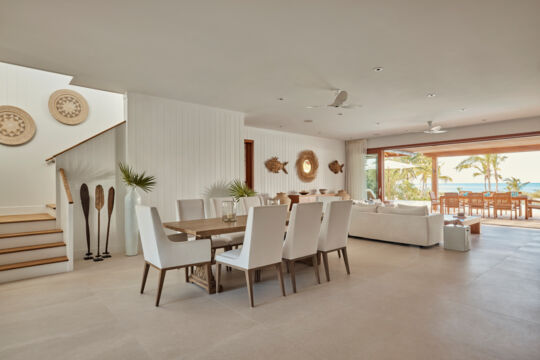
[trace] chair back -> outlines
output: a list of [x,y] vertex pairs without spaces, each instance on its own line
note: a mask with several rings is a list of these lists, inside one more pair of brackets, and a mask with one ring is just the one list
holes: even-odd
[[473,207],[483,207],[485,202],[484,195],[481,193],[475,193],[469,192],[468,197],[467,195],[469,207],[470,206]]
[[244,197],[240,198],[240,201],[242,205],[242,208],[243,214],[247,214],[249,210],[249,208],[257,206],[261,206],[262,204],[261,200],[259,196],[251,196],[249,197]]
[[326,212],[326,208],[327,209],[329,204],[334,201],[339,201],[343,199],[339,196],[319,196],[315,199],[319,202],[322,202],[323,204],[323,213]]
[[449,192],[451,193],[445,193],[444,198],[444,203],[446,207],[459,207],[459,194],[454,192]]
[[433,202],[438,200],[436,195],[435,192],[431,191],[429,193],[431,202],[433,203]]
[[222,216],[222,202],[225,201],[231,201],[235,200],[231,197],[215,197],[217,198],[212,198],[211,197],[210,202],[213,208],[214,213],[213,216],[217,218],[221,218]]
[[348,237],[352,207],[352,200],[341,200],[331,202],[324,214],[324,216],[319,235],[318,250],[328,251],[344,247],[346,247]]
[[323,203],[319,202],[301,203],[293,204],[289,219],[289,223],[285,240],[283,244],[283,258],[290,259],[294,259],[310,255],[316,254],[318,243],[318,236],[320,231]]
[[249,208],[243,245],[239,257],[239,265],[245,268],[250,269],[282,262],[282,250],[287,218],[288,205],[277,205],[275,206],[265,206],[253,207]]
[[160,217],[156,208],[142,205],[136,205],[135,209],[142,247],[144,259],[148,262],[158,267],[162,267],[161,262],[163,255],[161,251],[164,242],[168,240],[164,231]]
[[370,200],[376,200],[376,196],[372,189],[366,189],[367,199]]
[[493,201],[494,207],[511,207],[512,205],[512,199],[511,194],[512,193],[509,192],[505,193],[493,193]]
[[182,200],[177,200],[177,220],[180,221],[196,220],[205,218],[204,203],[204,199],[186,199]]

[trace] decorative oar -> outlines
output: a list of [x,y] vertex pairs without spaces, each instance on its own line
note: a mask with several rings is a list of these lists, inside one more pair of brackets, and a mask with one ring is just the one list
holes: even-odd
[[110,258],[111,256],[109,252],[108,253],[109,236],[111,217],[114,205],[114,203],[115,191],[113,187],[110,187],[108,191],[108,221],[107,228],[106,243],[105,250],[102,256],[104,258]]
[[89,219],[89,215],[90,199],[88,187],[84,182],[80,189],[80,193],[82,208],[85,217],[86,233],[87,252],[84,257],[84,260],[88,260],[93,258],[90,249],[90,236]]
[[97,255],[92,259],[95,261],[103,261],[103,259],[101,255],[100,254],[100,212],[104,205],[104,194],[103,189],[101,185],[97,185],[96,189],[95,190],[95,206],[98,212],[98,221],[97,242]]

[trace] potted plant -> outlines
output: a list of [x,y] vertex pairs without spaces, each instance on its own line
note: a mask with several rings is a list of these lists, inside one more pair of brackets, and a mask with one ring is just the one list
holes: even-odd
[[124,201],[125,221],[125,252],[127,256],[137,255],[138,251],[138,229],[135,211],[135,206],[141,204],[141,196],[137,191],[137,187],[145,192],[148,192],[152,190],[156,184],[155,177],[153,176],[147,176],[145,172],[137,173],[130,166],[120,163],[119,168],[122,174],[122,179],[124,183],[128,188]]
[[256,192],[250,188],[242,180],[236,179],[229,183],[228,188],[229,195],[233,198],[233,201],[222,201],[222,218],[224,222],[235,222],[236,220],[237,204],[242,197],[255,196]]

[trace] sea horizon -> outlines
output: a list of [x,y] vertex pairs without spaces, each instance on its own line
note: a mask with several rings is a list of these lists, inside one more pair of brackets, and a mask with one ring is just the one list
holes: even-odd
[[[450,182],[446,183],[439,181],[438,188],[439,192],[456,192],[459,190],[465,191],[480,192],[486,191],[483,183],[452,183]],[[530,183],[524,186],[521,191],[524,192],[532,193],[540,190],[540,182],[536,182],[534,183]],[[507,187],[505,183],[499,183],[499,192],[507,191]],[[495,183],[491,183],[491,191],[496,191]]]

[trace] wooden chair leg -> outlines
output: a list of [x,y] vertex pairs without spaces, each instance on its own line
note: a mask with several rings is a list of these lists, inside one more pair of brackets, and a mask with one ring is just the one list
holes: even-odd
[[328,260],[328,254],[325,252],[322,253],[323,262],[325,270],[326,277],[327,281],[330,281],[329,267]]
[[189,281],[189,267],[185,267],[184,270],[185,268],[185,282],[188,283]]
[[320,278],[318,264],[317,259],[317,255],[313,255],[312,260],[313,266],[315,273],[318,285],[319,283],[320,285]]
[[317,264],[320,265],[321,263],[321,253],[319,252],[317,252]]
[[250,302],[250,307],[254,307],[253,292],[253,270],[246,270],[245,273],[246,279],[246,283],[248,290],[248,294]]
[[346,269],[348,275],[350,275],[350,270],[348,258],[347,251],[346,247],[344,248],[341,249],[341,250],[343,254],[344,261]]
[[290,271],[291,281],[292,285],[293,293],[296,293],[296,287],[295,270],[295,262],[293,261],[288,261],[288,262],[290,265]]
[[142,294],[144,291],[145,285],[147,278],[147,277],[149,270],[150,264],[146,262],[145,262],[142,281],[140,292]]
[[164,282],[165,276],[167,270],[161,269],[160,272],[160,277],[158,287],[158,291],[157,293],[155,306],[158,307],[159,305],[161,295]]
[[339,249],[338,248],[337,254],[338,252],[338,258],[341,258],[341,253]]
[[221,263],[216,263],[216,293],[218,293],[220,288],[221,269]]
[[276,264],[276,268],[280,282],[282,293],[283,296],[286,296],[284,281],[282,270],[282,266],[281,263],[277,263],[279,264]]

